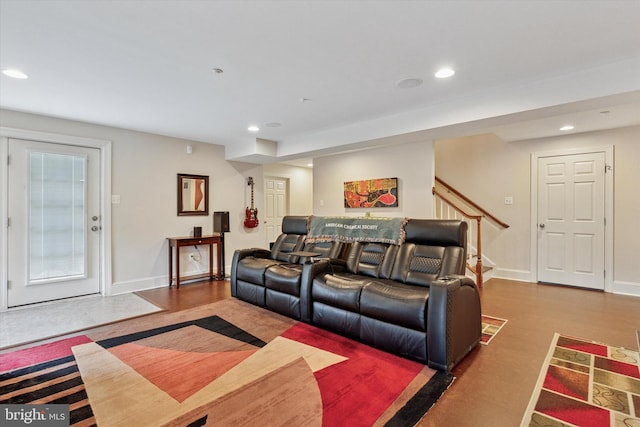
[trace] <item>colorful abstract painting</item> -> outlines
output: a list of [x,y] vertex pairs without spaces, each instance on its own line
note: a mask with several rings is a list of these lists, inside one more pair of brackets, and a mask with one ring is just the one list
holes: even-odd
[[398,207],[398,178],[379,178],[374,179],[344,182],[344,208],[366,208],[389,207]]

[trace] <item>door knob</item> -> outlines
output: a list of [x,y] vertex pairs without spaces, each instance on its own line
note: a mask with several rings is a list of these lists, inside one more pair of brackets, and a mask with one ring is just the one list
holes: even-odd
[[95,225],[91,227],[91,231],[95,231],[93,232],[100,230],[100,227]]
[[543,223],[539,224],[539,227],[542,229],[546,228],[545,227],[545,225],[546,224]]
[[100,218],[97,216],[92,216],[92,218],[90,218],[94,221],[96,221]]

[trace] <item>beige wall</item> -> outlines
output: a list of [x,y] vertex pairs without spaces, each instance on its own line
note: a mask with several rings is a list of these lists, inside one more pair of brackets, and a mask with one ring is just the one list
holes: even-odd
[[[336,215],[361,216],[369,212],[375,216],[429,218],[433,217],[433,199],[431,193],[433,178],[433,146],[431,141],[421,142],[374,149],[324,157],[314,159],[313,191],[314,197],[313,214],[318,215]],[[399,208],[348,209],[344,208],[343,197],[344,182],[348,181],[387,177],[397,177]]]
[[[473,197],[472,198],[512,226],[505,231],[487,229],[485,233],[485,252],[498,266],[499,276],[525,279],[530,273],[530,153],[588,146],[615,145],[614,291],[640,295],[640,283],[637,256],[640,251],[636,222],[640,215],[637,184],[640,180],[640,126],[596,133],[571,135],[561,138],[507,143],[493,136],[484,136],[433,143],[429,141],[316,158],[313,170],[279,165],[261,166],[224,160],[224,150],[221,146],[5,110],[0,110],[0,126],[100,139],[112,140],[112,194],[121,195],[121,204],[112,206],[112,269],[114,293],[165,285],[167,272],[167,236],[188,235],[194,225],[203,225],[205,233],[212,231],[212,218],[176,216],[176,173],[189,173],[210,175],[210,211],[230,211],[231,232],[226,235],[226,263],[228,268],[234,249],[264,245],[263,228],[248,230],[243,227],[244,209],[250,201],[245,177],[254,176],[256,208],[263,210],[263,174],[290,178],[290,214],[364,215],[367,210],[344,209],[343,204],[343,182],[352,180],[383,177],[399,177],[399,208],[381,208],[368,210],[375,216],[404,216],[427,219],[433,216],[432,186],[434,173]],[[514,204],[508,207],[503,204],[504,196],[513,196]],[[187,144],[193,145],[193,155],[186,154]]]
[[[261,227],[249,230],[243,228],[244,210],[249,202],[246,181],[247,176],[262,177],[262,165],[224,161],[224,147],[220,146],[132,131],[4,110],[0,110],[0,126],[43,132],[108,140],[112,141],[112,170],[111,176],[112,194],[121,196],[121,204],[112,205],[112,222],[110,230],[112,241],[112,293],[167,285],[168,268],[166,236],[189,236],[193,226],[202,226],[204,234],[212,232],[212,211],[229,211],[231,232],[226,234],[225,259],[228,268],[234,249],[263,246],[264,239]],[[210,215],[206,217],[177,217],[177,173],[201,174],[210,176]],[[204,264],[189,263],[183,250],[182,259],[185,273],[208,270],[206,248],[202,248]],[[261,177],[256,184],[255,200],[258,208],[262,209],[263,195]],[[186,154],[186,145],[193,145],[193,154]]]
[[[563,137],[514,142],[505,142],[493,135],[439,141],[435,143],[436,175],[463,192],[512,227],[505,230],[488,228],[483,243],[484,252],[498,267],[497,276],[521,279],[529,278],[535,266],[530,265],[531,247],[531,154],[536,153],[587,147],[614,146],[614,240],[613,291],[640,295],[640,270],[636,256],[640,253],[640,241],[637,229],[637,220],[640,216],[640,195],[637,184],[640,180],[640,127],[630,127],[613,130],[569,135]],[[504,196],[513,196],[514,205],[504,205]]]

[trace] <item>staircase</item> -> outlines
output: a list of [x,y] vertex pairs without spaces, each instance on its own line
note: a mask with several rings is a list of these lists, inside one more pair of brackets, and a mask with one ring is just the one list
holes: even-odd
[[435,185],[432,189],[434,200],[435,217],[439,219],[454,219],[466,221],[469,227],[469,235],[467,251],[467,271],[474,276],[478,287],[482,288],[484,280],[491,277],[495,264],[482,254],[482,227],[491,226],[506,229],[509,225],[501,221],[454,188],[437,177],[435,177]]

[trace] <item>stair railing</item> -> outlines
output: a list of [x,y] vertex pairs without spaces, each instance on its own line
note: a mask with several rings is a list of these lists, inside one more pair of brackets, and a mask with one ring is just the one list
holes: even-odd
[[469,229],[471,238],[468,244],[471,247],[475,246],[476,250],[476,263],[475,267],[471,268],[475,273],[477,286],[482,289],[483,281],[482,248],[482,220],[489,220],[504,228],[508,228],[509,225],[501,221],[492,215],[458,191],[437,177],[435,177],[436,183],[445,188],[446,191],[441,191],[434,187],[432,189],[435,200],[436,217],[444,219],[461,219],[466,221],[469,225]]

